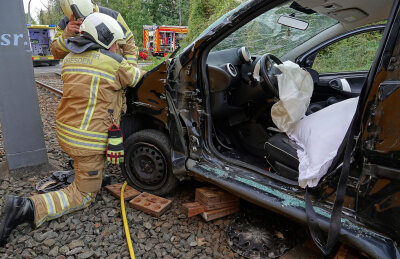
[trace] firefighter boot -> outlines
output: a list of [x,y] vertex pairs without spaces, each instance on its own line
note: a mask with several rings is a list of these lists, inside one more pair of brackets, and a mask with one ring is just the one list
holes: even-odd
[[0,247],[4,246],[7,242],[7,240],[12,230],[16,228],[20,224],[28,222],[33,223],[34,219],[34,207],[32,202],[30,199],[16,196],[8,196],[5,205],[2,221],[0,227]]

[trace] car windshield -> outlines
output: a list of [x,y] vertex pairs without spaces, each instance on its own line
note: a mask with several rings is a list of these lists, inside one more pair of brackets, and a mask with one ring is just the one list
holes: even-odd
[[[274,8],[264,13],[240,28],[217,45],[212,51],[215,51],[246,46],[253,55],[262,55],[266,53],[273,54],[278,57],[281,57],[288,52],[328,28],[339,22],[327,16],[316,13],[308,14],[290,8],[291,2],[290,3]],[[308,23],[308,27],[304,30],[289,27],[278,23],[278,19],[283,15],[290,16]]]
[[250,3],[250,1],[248,1],[241,4],[235,8],[228,12],[224,15],[222,16],[209,26],[193,41],[196,41],[205,35],[220,24],[228,17],[230,16],[238,10],[242,8],[246,5]]

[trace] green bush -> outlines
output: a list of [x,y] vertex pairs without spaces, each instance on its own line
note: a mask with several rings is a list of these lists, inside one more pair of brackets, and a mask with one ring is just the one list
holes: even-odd
[[382,32],[374,31],[353,36],[333,44],[320,51],[315,59],[313,68],[320,73],[355,71],[367,71],[369,70],[374,59],[382,37]]

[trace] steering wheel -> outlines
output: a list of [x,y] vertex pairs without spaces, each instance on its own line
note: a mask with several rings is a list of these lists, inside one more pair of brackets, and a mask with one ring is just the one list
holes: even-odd
[[260,62],[260,76],[262,77],[261,84],[262,88],[269,93],[272,92],[275,97],[279,98],[279,94],[278,81],[276,75],[282,74],[281,73],[281,71],[273,65],[275,64],[279,65],[282,64],[281,60],[275,56],[271,54],[266,54],[261,57]]

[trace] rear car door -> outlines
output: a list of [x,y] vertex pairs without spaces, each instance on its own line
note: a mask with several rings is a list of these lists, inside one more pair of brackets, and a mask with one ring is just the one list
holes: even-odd
[[324,42],[310,50],[298,58],[297,62],[301,67],[310,68],[315,71],[314,74],[318,77],[312,98],[312,102],[324,101],[333,96],[346,98],[359,96],[369,70],[374,59],[381,40],[385,24],[379,24],[356,29],[345,33]]

